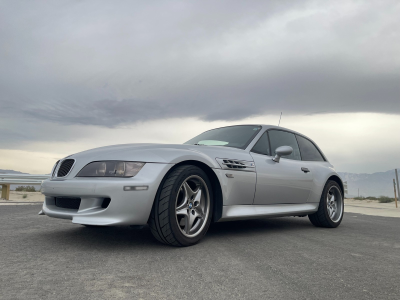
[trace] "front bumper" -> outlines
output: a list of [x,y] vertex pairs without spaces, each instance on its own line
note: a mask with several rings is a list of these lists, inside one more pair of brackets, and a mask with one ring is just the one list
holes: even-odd
[[[134,178],[75,178],[64,180],[47,180],[43,182],[41,191],[45,196],[45,200],[42,211],[48,216],[57,218],[70,219],[75,223],[89,225],[143,225],[147,223],[158,188],[165,175],[173,164],[147,163]],[[74,209],[62,208],[55,205],[55,197],[67,197],[82,198],[78,209]],[[124,191],[124,186],[148,186],[148,190],[138,190]],[[102,209],[101,204],[106,197],[112,199],[107,207]]]

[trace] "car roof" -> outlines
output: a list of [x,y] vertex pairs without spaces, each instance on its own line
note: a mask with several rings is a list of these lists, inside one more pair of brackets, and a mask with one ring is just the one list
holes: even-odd
[[[263,130],[272,129],[277,129],[284,130],[290,132],[306,137],[311,140],[311,139],[306,136],[305,135],[301,133],[288,128],[283,127],[279,126],[263,124],[237,124],[233,125],[218,127],[221,128],[238,126],[261,126]],[[219,128],[214,128],[214,129],[218,129]]]
[[[295,131],[294,130],[279,126],[262,124],[236,124],[238,125],[225,126],[223,127],[242,126],[261,126],[262,128],[261,132],[263,133],[264,132],[267,130],[272,129],[281,130],[293,133],[306,138],[312,142],[317,148],[320,152],[326,161],[328,161],[327,157],[326,156],[316,142],[315,143],[312,139],[305,135],[299,132]],[[260,136],[261,135],[258,135],[254,137],[253,141],[258,140]],[[247,148],[251,148],[252,147],[254,143],[252,141],[248,146]]]
[[[312,141],[312,139],[301,133],[284,127],[272,125],[260,124],[234,124],[236,125],[220,126],[222,127],[213,128],[209,130],[206,131],[208,131],[216,129],[229,127],[242,126],[261,126],[263,130],[262,131],[269,129],[276,129],[283,130],[297,134],[303,136]],[[315,143],[314,140],[313,143]]]

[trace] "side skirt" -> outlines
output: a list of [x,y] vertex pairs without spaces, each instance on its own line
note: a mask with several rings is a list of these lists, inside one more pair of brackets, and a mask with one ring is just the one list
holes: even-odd
[[305,215],[313,213],[318,210],[319,203],[305,203],[303,204],[286,204],[264,205],[241,205],[223,206],[223,210],[221,219],[219,221],[235,220],[240,219],[246,219],[268,217],[295,216]]

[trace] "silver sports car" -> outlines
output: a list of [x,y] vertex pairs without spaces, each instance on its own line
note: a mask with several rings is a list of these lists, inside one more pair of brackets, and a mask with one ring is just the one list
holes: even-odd
[[308,216],[314,226],[333,228],[342,222],[344,203],[344,189],[342,181],[319,147],[308,137],[291,130],[269,125],[237,125],[209,130],[182,144],[128,144],[104,147],[86,151],[69,156],[57,162],[53,168],[51,178],[43,182],[42,193],[46,196],[41,214],[57,218],[71,219],[73,223],[89,226],[132,225],[149,224],[154,237],[163,243],[175,246],[187,246],[195,244],[206,234],[211,222],[267,217],[290,216]]

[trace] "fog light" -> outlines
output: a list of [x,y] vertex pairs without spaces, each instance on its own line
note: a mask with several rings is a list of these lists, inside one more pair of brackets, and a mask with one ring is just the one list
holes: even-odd
[[148,186],[124,186],[123,190],[126,191],[133,191],[148,190]]

